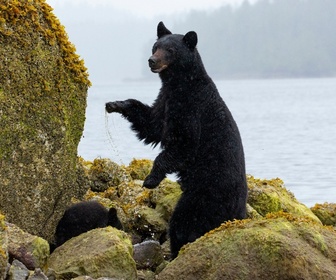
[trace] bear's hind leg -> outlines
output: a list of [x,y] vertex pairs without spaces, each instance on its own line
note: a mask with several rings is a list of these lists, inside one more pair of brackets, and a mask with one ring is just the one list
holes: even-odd
[[186,190],[182,195],[171,217],[169,231],[172,258],[175,258],[183,245],[194,241],[209,231],[219,226],[226,219],[225,210],[221,202],[213,196],[200,191],[190,191]]

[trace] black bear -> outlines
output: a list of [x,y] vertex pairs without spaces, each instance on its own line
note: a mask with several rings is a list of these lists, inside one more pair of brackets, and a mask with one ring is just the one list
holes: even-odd
[[111,208],[108,210],[102,205],[96,201],[84,201],[75,204],[71,206],[65,211],[63,216],[59,222],[56,229],[55,236],[55,244],[50,245],[52,252],[55,248],[60,246],[68,240],[83,233],[96,228],[101,228],[109,226],[112,226],[118,229],[123,229],[122,225],[117,215],[117,212],[115,208]]
[[170,173],[176,173],[179,179],[183,193],[175,209],[170,221],[169,232],[172,257],[175,258],[183,245],[194,240],[228,220],[245,218],[246,212],[247,187],[243,146],[238,128],[228,108],[220,96],[216,87],[206,71],[196,47],[197,43],[197,33],[190,31],[184,35],[172,34],[161,21],[156,29],[158,38],[152,49],[152,54],[148,61],[151,71],[160,75],[162,86],[159,94],[152,106],[146,105],[137,100],[131,99],[106,103],[106,112],[118,112],[130,122],[139,139],[157,146],[160,142],[162,150],[155,160],[151,172],[144,181],[143,186],[149,188],[154,188]]

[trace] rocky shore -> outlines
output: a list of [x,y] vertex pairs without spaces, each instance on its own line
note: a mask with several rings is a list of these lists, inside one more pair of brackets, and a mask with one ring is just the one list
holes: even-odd
[[[147,280],[190,279],[214,280],[219,279],[336,279],[336,203],[317,204],[310,209],[296,200],[280,179],[263,180],[248,176],[249,197],[248,202],[248,219],[227,222],[182,248],[177,258],[171,261],[169,249],[168,222],[182,191],[178,183],[165,179],[156,189],[150,190],[142,187],[143,181],[153,165],[150,160],[134,160],[127,166],[121,166],[107,159],[97,159],[92,162],[77,157],[77,147],[83,132],[87,93],[90,83],[84,62],[76,53],[75,48],[69,41],[64,28],[52,12],[52,8],[43,0],[20,1],[16,0],[0,0],[0,245],[0,279],[12,280],[73,279]],[[114,207],[123,225],[123,231],[110,227],[94,229],[69,240],[51,253],[49,245],[53,240],[56,227],[64,212],[73,202],[95,200],[107,208]]]
[[[107,159],[97,159],[91,162],[79,158],[81,181],[88,190],[81,200],[96,200],[108,208],[115,207],[124,227],[124,232],[111,227],[92,230],[69,240],[50,254],[48,242],[40,237],[32,235],[5,221],[5,216],[1,216],[1,238],[0,270],[3,278],[12,280],[25,279],[185,279],[333,279],[336,272],[336,204],[317,204],[313,207],[309,208],[297,201],[280,179],[261,180],[248,175],[249,196],[248,203],[248,219],[228,222],[190,244],[184,246],[175,260],[170,261],[170,256],[167,230],[169,218],[181,193],[178,183],[165,179],[157,189],[150,190],[142,188],[142,181],[149,172],[153,162],[147,160],[133,160],[129,166],[121,166]],[[76,198],[73,203],[80,201]]]

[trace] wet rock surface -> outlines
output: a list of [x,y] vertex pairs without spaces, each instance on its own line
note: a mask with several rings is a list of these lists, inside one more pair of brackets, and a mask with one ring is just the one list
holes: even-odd
[[134,251],[133,257],[136,263],[137,269],[141,270],[142,269],[149,269],[154,270],[164,261],[163,252],[163,251],[159,242],[151,240],[147,241],[145,241],[141,243],[133,245]]
[[[225,223],[194,242],[184,246],[175,260],[170,262],[169,238],[167,234],[169,218],[182,192],[178,183],[165,179],[157,189],[149,190],[142,187],[142,177],[137,176],[133,178],[130,174],[142,174],[143,170],[133,170],[137,168],[149,168],[151,161],[142,160],[140,165],[134,160],[129,166],[118,166],[114,172],[108,159],[96,159],[94,163],[81,159],[82,180],[88,187],[93,179],[90,167],[104,166],[99,170],[106,175],[95,174],[95,180],[104,180],[109,187],[103,191],[88,190],[82,200],[96,200],[107,208],[114,207],[123,225],[123,231],[110,227],[92,230],[71,239],[55,250],[49,257],[47,253],[47,264],[43,265],[46,258],[45,250],[34,250],[31,245],[42,244],[47,245],[46,241],[36,242],[31,241],[39,237],[30,235],[13,225],[8,226],[3,222],[3,247],[8,256],[3,259],[1,270],[9,277],[16,275],[25,275],[28,269],[30,278],[34,273],[39,277],[46,277],[50,279],[141,279],[145,280],[158,279],[333,279],[336,265],[336,231],[332,225],[324,226],[334,215],[334,204],[325,204],[316,206],[311,209],[302,204],[288,191],[280,179],[262,180],[250,176],[248,179],[251,195],[248,206],[248,219]],[[16,239],[15,244],[21,244],[21,252],[39,252],[39,261],[29,262],[23,267],[13,260],[14,254],[9,241]],[[319,217],[328,217],[320,220],[314,213],[318,210]]]

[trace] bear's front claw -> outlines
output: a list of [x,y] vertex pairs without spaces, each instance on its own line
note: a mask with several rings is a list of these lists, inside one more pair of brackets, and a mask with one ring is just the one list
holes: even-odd
[[109,102],[105,104],[105,108],[108,113],[116,112],[121,113],[121,106],[120,102],[116,101],[117,102]]
[[110,113],[114,112],[115,108],[114,102],[109,102],[105,104],[105,110],[109,113]]

